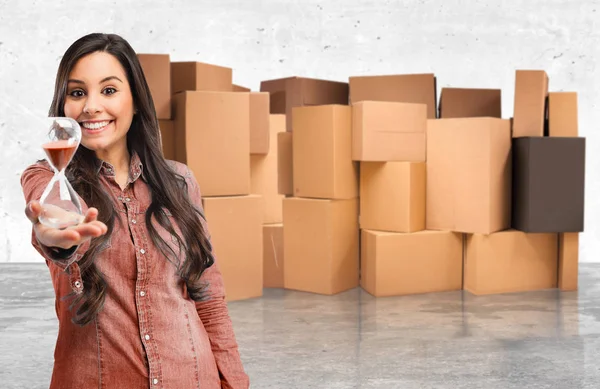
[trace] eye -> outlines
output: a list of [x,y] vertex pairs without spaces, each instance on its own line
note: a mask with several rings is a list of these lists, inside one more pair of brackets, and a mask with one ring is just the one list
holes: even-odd
[[84,92],[81,90],[79,88],[68,93],[68,95],[75,98],[79,98],[84,96]]
[[114,88],[112,87],[108,87],[103,90],[104,93],[110,95],[115,93],[118,91]]

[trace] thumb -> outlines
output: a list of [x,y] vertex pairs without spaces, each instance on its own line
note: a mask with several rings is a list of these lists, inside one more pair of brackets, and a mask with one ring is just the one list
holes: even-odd
[[34,224],[38,223],[39,222],[38,218],[41,212],[41,206],[38,201],[31,201],[27,206],[25,212],[26,215],[29,220]]

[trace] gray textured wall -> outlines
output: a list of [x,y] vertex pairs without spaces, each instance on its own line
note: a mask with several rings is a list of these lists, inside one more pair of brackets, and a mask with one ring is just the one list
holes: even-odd
[[514,73],[517,68],[545,69],[549,74],[551,91],[572,90],[579,92],[580,110],[580,135],[587,137],[586,212],[586,232],[581,235],[580,248],[582,262],[600,261],[600,185],[599,124],[598,99],[600,92],[600,1],[536,0],[498,1],[430,0],[364,1],[357,0],[303,1],[244,0],[230,1],[179,0],[169,4],[163,1],[66,1],[0,0],[0,130],[6,147],[0,173],[0,261],[40,261],[39,257],[30,246],[30,225],[23,215],[24,204],[19,183],[20,171],[42,154],[33,136],[37,129],[36,116],[45,116],[51,100],[55,73],[61,55],[75,39],[89,32],[115,32],[124,36],[138,52],[169,53],[174,61],[195,60],[229,66],[234,69],[234,82],[257,90],[261,80],[292,75],[342,80],[354,75],[436,72],[439,88],[446,86],[503,88],[503,117],[510,117],[513,111]]

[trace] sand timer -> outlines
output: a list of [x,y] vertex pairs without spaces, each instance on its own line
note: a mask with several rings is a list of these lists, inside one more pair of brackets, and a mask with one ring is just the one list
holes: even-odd
[[82,208],[77,194],[68,181],[65,175],[66,168],[72,159],[80,143],[81,137],[81,129],[77,121],[66,117],[52,117],[47,118],[49,126],[46,138],[42,146],[46,154],[48,162],[54,170],[55,174],[44,191],[40,200],[42,211],[39,217],[41,223],[54,228],[62,229],[80,224],[84,219]]

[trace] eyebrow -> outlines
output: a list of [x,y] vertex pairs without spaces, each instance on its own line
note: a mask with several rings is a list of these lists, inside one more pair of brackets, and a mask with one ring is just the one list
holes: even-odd
[[[116,76],[109,76],[104,78],[100,81],[100,84],[111,80],[117,80],[122,83],[124,82]],[[75,79],[70,79],[69,78],[68,83],[85,84],[83,81]]]

